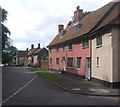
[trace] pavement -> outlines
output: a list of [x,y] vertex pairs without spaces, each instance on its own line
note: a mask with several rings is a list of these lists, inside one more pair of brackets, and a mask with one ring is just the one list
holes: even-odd
[[93,81],[89,81],[85,79],[80,78],[80,76],[71,74],[66,72],[65,73],[61,73],[56,71],[50,71],[50,70],[47,72],[54,73],[54,74],[59,76],[65,79],[61,80],[53,81],[48,81],[54,84],[60,88],[64,89],[65,91],[70,92],[76,94],[86,95],[95,96],[111,96],[115,97],[116,96],[120,96],[120,89],[115,89],[104,86]]

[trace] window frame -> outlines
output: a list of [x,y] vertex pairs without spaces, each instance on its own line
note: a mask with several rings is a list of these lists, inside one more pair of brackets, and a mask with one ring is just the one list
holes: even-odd
[[56,52],[58,53],[59,52],[59,48],[57,46],[56,48]]
[[96,48],[98,48],[102,46],[102,36],[97,36],[96,39]]
[[72,43],[69,43],[68,46],[68,50],[71,51],[73,50],[72,45]]
[[52,49],[50,47],[49,52],[52,53]]
[[59,58],[56,58],[56,66],[59,66]]
[[[76,59],[76,69],[79,70],[81,69],[81,61],[82,57],[78,57]],[[78,68],[78,58],[80,59],[79,66]]]
[[99,63],[100,59],[98,56],[96,60],[98,60],[96,62],[96,66],[99,67]]
[[64,52],[64,50],[65,46],[62,46],[62,52]]
[[82,48],[88,48],[89,46],[89,40],[87,39],[83,39],[82,42]]
[[[67,57],[67,68],[73,68],[73,63],[74,59],[73,57],[69,57],[68,59]],[[71,58],[72,62],[70,64],[70,60]],[[71,64],[72,66],[70,66]]]
[[52,66],[52,58],[50,58],[49,61],[49,65]]

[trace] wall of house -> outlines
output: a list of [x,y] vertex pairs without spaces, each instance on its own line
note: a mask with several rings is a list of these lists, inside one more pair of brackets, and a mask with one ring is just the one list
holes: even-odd
[[[67,73],[68,72],[69,72],[77,74],[84,76],[85,76],[86,72],[86,57],[90,57],[90,39],[89,42],[89,46],[88,48],[84,48],[83,50],[82,46],[82,42],[81,44],[80,40],[77,40],[73,42],[72,49],[71,51],[68,50],[68,46],[66,45],[64,48],[64,52],[62,51],[62,47],[59,48],[59,52],[56,52],[56,48],[54,48],[52,49],[52,53],[49,52],[49,61],[51,57],[52,59],[52,65],[49,65],[49,69],[54,69],[58,70],[63,68],[63,65],[62,60],[64,56],[66,60],[66,67],[67,67],[67,58],[72,57],[74,58],[73,62],[73,66],[72,68],[66,68]],[[81,61],[81,66],[80,70],[76,69],[76,65],[77,57],[81,57],[82,58]],[[56,58],[59,58],[59,66],[57,65],[56,64]]]
[[49,64],[48,60],[41,60],[41,69],[46,70],[48,70],[48,64]]
[[29,56],[28,57],[28,66],[30,66],[32,58]]
[[33,60],[35,66],[36,65],[38,64],[38,55],[34,55],[33,58],[34,62]]
[[119,36],[120,32],[120,26],[119,28],[115,26],[112,28],[112,34],[113,40],[112,38],[113,48],[113,82],[120,82],[120,73],[119,75],[120,66],[118,65],[120,61],[120,53],[119,55],[120,51],[120,46],[119,48],[120,38]]
[[23,65],[24,63],[24,57],[19,57],[18,65]]
[[[96,39],[95,37],[92,41],[92,69],[91,76],[97,79],[103,80],[109,82],[113,82],[112,73],[113,65],[112,67],[113,63],[113,59],[112,58],[113,54],[112,51],[113,53],[112,48],[112,34],[110,28],[109,31],[105,32],[101,32],[103,33],[99,35],[102,35],[102,46],[98,48],[96,46]],[[97,66],[97,57],[99,57],[99,66]]]

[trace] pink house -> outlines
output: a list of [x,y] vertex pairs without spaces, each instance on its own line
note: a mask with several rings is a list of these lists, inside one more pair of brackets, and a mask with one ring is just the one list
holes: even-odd
[[46,54],[48,57],[48,50],[45,48],[40,48],[40,44],[39,43],[37,48],[34,48],[34,46],[32,43],[31,48],[28,54],[28,66],[35,67],[41,67],[41,62],[42,56]]
[[70,20],[66,28],[64,30],[64,25],[58,25],[58,34],[49,45],[49,69],[60,70],[67,72],[78,74],[82,76],[83,77],[87,77],[85,78],[89,79],[88,74],[89,71],[90,73],[90,64],[91,60],[90,51],[91,40],[86,36],[78,36],[81,34],[79,33],[83,28],[82,29],[83,23],[81,23],[81,19],[86,15],[82,12],[84,11],[78,6],[76,9],[76,11],[74,13],[74,18],[73,22],[71,21]]
[[58,33],[48,46],[49,50],[49,69],[56,70],[63,70],[63,71],[72,73],[77,74],[89,80],[91,80],[91,79],[103,84],[107,84],[107,86],[112,86],[110,87],[118,86],[119,83],[120,85],[120,79],[118,79],[118,74],[119,70],[118,65],[118,53],[120,49],[118,49],[119,40],[118,32],[120,28],[120,14],[119,9],[120,5],[120,1],[119,0],[115,2],[111,2],[100,8],[99,9],[88,14],[85,14],[82,9],[78,6],[75,11],[74,14],[73,21],[69,21],[66,28],[64,30],[64,25],[58,25]]

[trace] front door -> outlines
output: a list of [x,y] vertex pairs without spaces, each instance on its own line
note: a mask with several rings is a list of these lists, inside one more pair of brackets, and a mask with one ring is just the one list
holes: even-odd
[[90,57],[86,57],[86,79],[90,80],[91,78],[90,79],[91,75],[91,58]]
[[66,62],[65,57],[63,57],[62,62],[62,68],[65,72],[66,70]]

